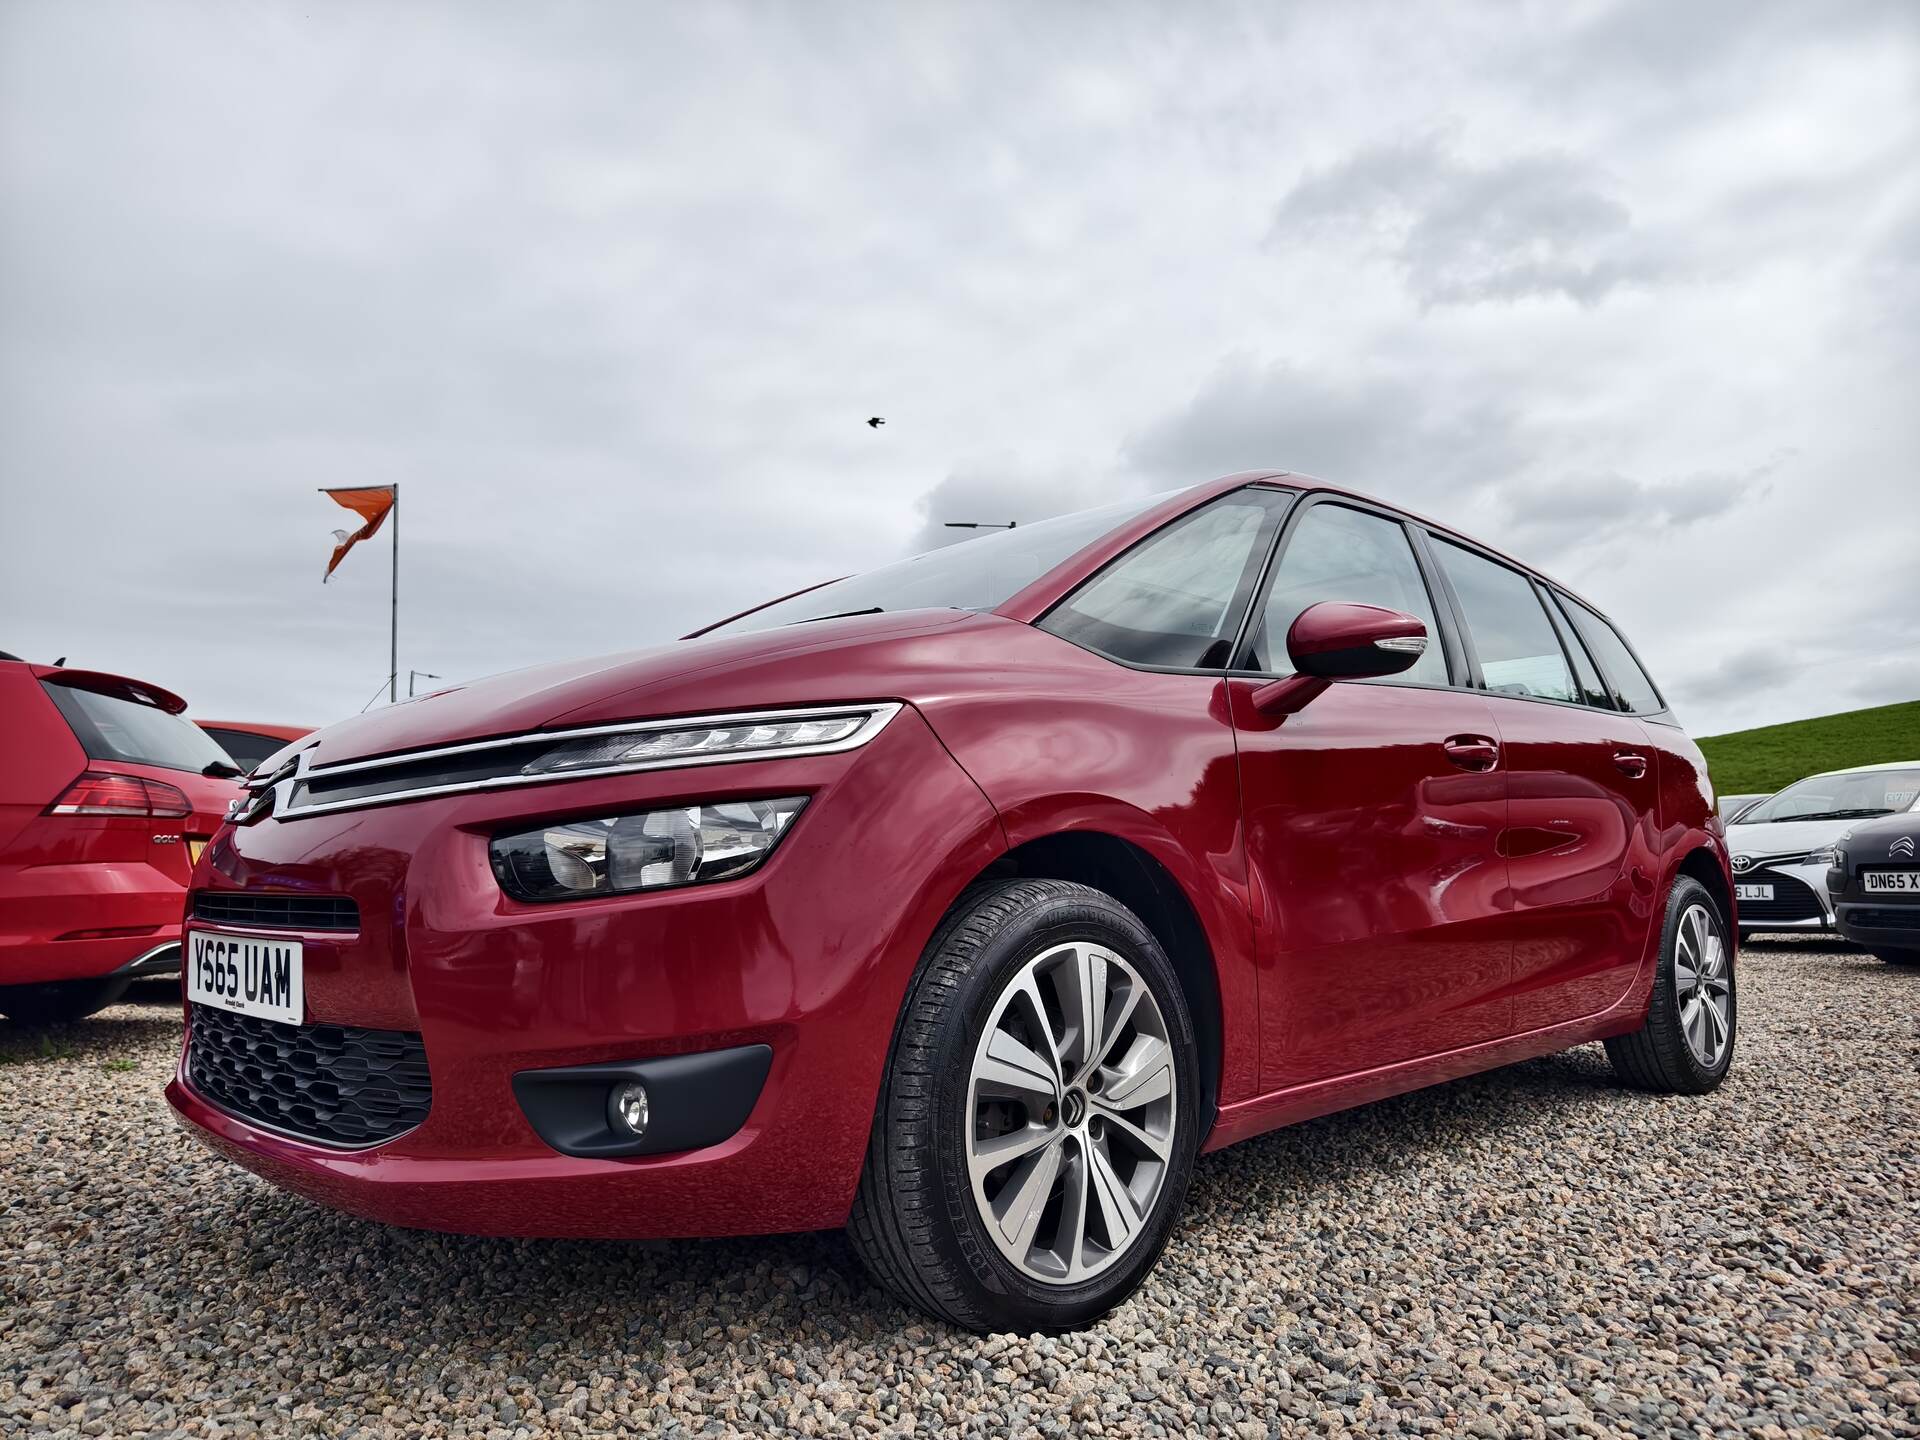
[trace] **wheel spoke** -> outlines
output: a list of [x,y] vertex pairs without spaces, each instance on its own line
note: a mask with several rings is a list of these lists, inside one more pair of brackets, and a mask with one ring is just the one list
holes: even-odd
[[1677,993],[1683,996],[1691,995],[1697,988],[1700,982],[1700,973],[1687,960],[1682,954],[1677,953],[1675,960],[1675,983]]
[[1720,1004],[1711,999],[1702,1003],[1708,1025],[1712,1032],[1710,1053],[1717,1056],[1720,1047],[1724,1045],[1728,1037],[1728,1028],[1727,1021]]
[[970,1163],[975,1175],[982,1176],[1057,1139],[1060,1133],[1057,1127],[1028,1125],[1005,1134],[973,1142]]
[[1104,1034],[1108,981],[1108,967],[1104,955],[1089,945],[1081,944],[1074,947],[1070,971],[1073,992],[1070,1005],[1064,1007],[1073,1018],[1074,1029],[1071,1047],[1074,1057],[1073,1065],[1063,1065],[1063,1070],[1077,1077],[1085,1073],[1093,1062]]
[[1015,992],[1017,998],[1024,1002],[1028,1021],[1043,1049],[1047,1072],[1058,1089],[1064,1087],[1061,1047],[1052,1027],[1045,1004],[1039,991],[1035,972],[1030,969],[1022,978]]
[[1120,1078],[1106,1087],[1101,1097],[1104,1108],[1130,1110],[1146,1105],[1171,1093],[1173,1083],[1172,1052],[1166,1043],[1152,1037],[1143,1038],[1126,1056],[1127,1068]]
[[1022,1164],[1004,1188],[995,1205],[995,1219],[1013,1251],[1024,1258],[1030,1248],[1060,1166],[1063,1147],[1057,1140]]
[[1130,1194],[1113,1168],[1103,1145],[1095,1144],[1088,1147],[1090,1180],[1108,1237],[1108,1249],[1115,1251],[1122,1249],[1131,1239],[1142,1221]]
[[1022,1098],[1039,1095],[1049,1101],[1057,1097],[1060,1089],[1056,1075],[1044,1059],[1005,1031],[997,1028],[989,1040],[986,1053],[977,1059],[974,1069],[976,1087]]
[[1106,1124],[1123,1131],[1157,1159],[1165,1161],[1171,1153],[1171,1136],[1161,1137],[1153,1135],[1127,1116],[1104,1105],[1097,1098],[1092,1102]]
[[1065,1269],[1065,1277],[1070,1283],[1086,1274],[1085,1241],[1088,1216],[1090,1183],[1087,1145],[1082,1137],[1075,1142],[1073,1158],[1066,1166],[1063,1182],[1063,1207],[1056,1242],[1056,1253]]

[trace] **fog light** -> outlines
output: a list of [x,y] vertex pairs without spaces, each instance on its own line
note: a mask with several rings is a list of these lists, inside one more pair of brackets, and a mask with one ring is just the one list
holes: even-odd
[[645,1086],[637,1082],[624,1082],[612,1091],[609,1109],[615,1125],[636,1137],[644,1135],[649,1119],[649,1098]]

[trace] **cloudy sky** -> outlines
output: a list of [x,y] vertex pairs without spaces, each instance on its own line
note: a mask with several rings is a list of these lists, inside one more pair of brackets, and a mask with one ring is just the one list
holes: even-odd
[[1920,4],[1717,0],[1407,6],[207,4],[0,2],[0,649],[136,674],[181,690],[200,714],[322,723],[360,710],[386,676],[387,549],[363,546],[322,589],[330,530],[351,522],[316,486],[402,484],[401,664],[453,678],[657,642],[764,597],[946,541],[942,520],[1028,518],[1259,465],[1309,471],[1424,510],[1538,563],[1619,617],[1698,734],[1920,695]]

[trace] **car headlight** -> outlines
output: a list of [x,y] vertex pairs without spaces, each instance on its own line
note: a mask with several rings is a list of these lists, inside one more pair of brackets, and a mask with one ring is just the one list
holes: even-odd
[[761,864],[807,802],[805,796],[762,800],[712,802],[548,825],[494,838],[488,846],[492,868],[504,892],[519,900],[541,902],[648,891],[740,877]]
[[785,752],[840,746],[875,724],[873,712],[852,714],[700,724],[678,729],[652,728],[574,738],[545,750],[521,766],[521,775],[534,776],[727,756],[743,756],[761,752]]

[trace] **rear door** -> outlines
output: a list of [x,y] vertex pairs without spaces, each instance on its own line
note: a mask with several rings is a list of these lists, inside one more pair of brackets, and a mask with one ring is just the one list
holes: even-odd
[[[1506,868],[1496,846],[1506,813],[1506,781],[1487,699],[1464,686],[1463,662],[1438,623],[1439,611],[1404,522],[1392,514],[1332,497],[1313,496],[1299,505],[1254,618],[1239,668],[1256,672],[1229,685],[1241,766],[1249,866],[1259,890],[1263,1088],[1270,1092],[1499,1038],[1509,1030]],[[1265,716],[1251,705],[1251,692],[1290,669],[1283,639],[1299,611],[1324,600],[1385,605],[1425,620],[1432,643],[1415,668],[1388,681],[1338,682],[1293,716]]]
[[1654,748],[1640,721],[1616,708],[1586,650],[1568,631],[1551,597],[1527,575],[1488,554],[1436,535],[1431,547],[1461,620],[1475,673],[1485,687],[1509,777],[1509,809],[1501,844],[1511,888],[1515,1032],[1524,1032],[1602,1011],[1620,998],[1637,973],[1654,911],[1658,777]]

